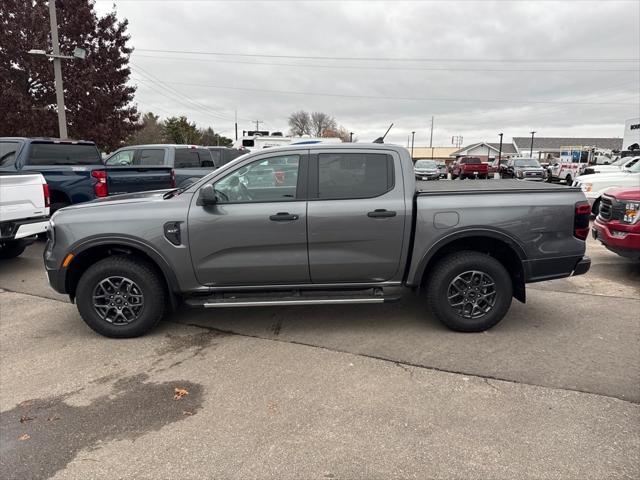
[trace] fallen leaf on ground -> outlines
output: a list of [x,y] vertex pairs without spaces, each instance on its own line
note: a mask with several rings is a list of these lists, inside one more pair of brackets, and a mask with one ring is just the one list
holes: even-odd
[[191,416],[193,415],[193,412],[189,411],[183,411],[182,413],[184,414],[182,415]]
[[20,441],[24,441],[29,439],[30,437],[30,435],[26,434],[26,433],[22,435],[18,438]]
[[180,388],[175,388],[174,391],[174,400],[180,400],[184,397],[188,395],[189,393],[186,389]]
[[58,416],[51,416],[53,417],[49,417],[48,416],[47,421],[53,421],[58,420],[61,418]]
[[34,417],[31,417],[24,415],[20,417],[20,423],[24,423],[28,421],[30,421],[34,419]]

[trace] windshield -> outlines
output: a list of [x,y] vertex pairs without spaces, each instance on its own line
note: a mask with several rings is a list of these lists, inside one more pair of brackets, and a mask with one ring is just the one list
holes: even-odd
[[535,159],[517,159],[519,160],[515,160],[515,166],[518,167],[540,167],[540,166],[539,162]]
[[431,160],[418,160],[415,164],[415,168],[428,169],[436,169],[437,165],[435,161]]
[[640,161],[635,161],[637,162],[633,165],[625,169],[625,171],[636,173],[640,172]]

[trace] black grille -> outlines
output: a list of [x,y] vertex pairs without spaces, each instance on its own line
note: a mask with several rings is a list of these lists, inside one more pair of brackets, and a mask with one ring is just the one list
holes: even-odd
[[625,212],[625,207],[624,203],[618,202],[614,198],[606,196],[602,196],[600,200],[599,216],[604,220],[608,221],[611,220],[622,220],[624,216]]

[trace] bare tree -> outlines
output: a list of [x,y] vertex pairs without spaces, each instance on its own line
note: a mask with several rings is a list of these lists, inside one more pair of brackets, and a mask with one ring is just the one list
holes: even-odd
[[335,119],[331,116],[325,113],[321,112],[313,112],[311,115],[311,131],[314,136],[319,137],[324,136],[324,132],[328,130],[336,130],[337,126]]
[[340,138],[344,142],[350,142],[351,137],[349,131],[343,126],[339,126],[332,129],[325,129],[322,136],[329,138]]
[[295,136],[310,135],[311,133],[311,118],[308,112],[302,110],[293,113],[289,116],[288,121],[291,135]]

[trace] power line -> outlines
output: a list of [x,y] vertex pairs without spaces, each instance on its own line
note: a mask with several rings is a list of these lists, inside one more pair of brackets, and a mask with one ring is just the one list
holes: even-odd
[[533,73],[542,72],[569,72],[573,73],[588,72],[640,72],[638,69],[579,69],[543,68],[515,69],[485,68],[473,68],[451,67],[436,68],[426,67],[409,67],[407,66],[395,67],[372,65],[333,65],[311,64],[299,64],[264,62],[247,62],[232,60],[172,57],[153,55],[138,54],[134,51],[135,57],[150,58],[160,60],[172,60],[196,62],[204,62],[234,64],[257,66],[300,67],[305,68],[324,68],[346,70],[344,69],[354,70],[415,71],[469,71],[492,72],[529,72]]
[[569,58],[535,59],[497,58],[493,59],[487,58],[432,58],[390,57],[357,57],[294,55],[260,54],[256,53],[240,53],[182,50],[169,50],[159,49],[137,48],[137,51],[178,54],[205,55],[221,56],[244,57],[280,58],[291,59],[322,60],[373,61],[394,61],[417,62],[470,62],[493,63],[599,63],[640,62],[640,58],[622,58],[618,59],[606,58],[587,58],[575,59]]
[[177,82],[164,82],[170,84],[194,86],[230,90],[259,92],[263,93],[328,97],[349,98],[391,100],[426,101],[435,102],[464,102],[497,103],[538,104],[565,105],[628,105],[628,103],[616,102],[582,102],[539,100],[528,100],[496,99],[464,98],[445,98],[409,97],[374,95],[360,95],[313,92],[304,92],[284,90],[274,90],[204,84]]

